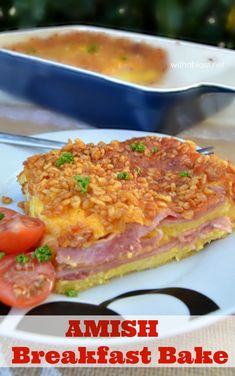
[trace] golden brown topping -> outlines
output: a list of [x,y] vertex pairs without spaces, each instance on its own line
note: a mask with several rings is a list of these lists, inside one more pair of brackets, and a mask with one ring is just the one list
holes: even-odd
[[[223,161],[215,155],[205,156],[198,153],[193,142],[183,143],[173,138],[162,138],[150,136],[148,137],[131,139],[124,142],[113,141],[108,144],[103,143],[85,145],[81,140],[71,141],[61,150],[54,150],[46,154],[32,156],[24,163],[25,168],[19,179],[24,175],[23,191],[28,193],[29,197],[35,196],[40,199],[44,207],[44,214],[48,216],[64,212],[71,208],[81,208],[89,215],[97,214],[102,218],[103,224],[110,231],[115,224],[135,222],[147,224],[160,212],[168,208],[178,213],[184,218],[190,219],[199,212],[205,211],[211,206],[221,201],[226,193],[231,199],[235,199],[235,173],[234,168],[230,162]],[[64,163],[61,168],[57,168],[55,164],[66,152],[72,153],[73,157],[73,163]]]
[[97,72],[126,81],[144,85],[149,85],[157,83],[162,77],[168,66],[166,53],[164,49],[153,46],[142,41],[136,42],[130,39],[111,36],[104,33],[81,31],[75,31],[70,33],[60,34],[54,34],[47,38],[33,38],[29,39],[25,42],[17,43],[6,48],[19,52],[39,57]]
[[6,205],[11,204],[13,201],[14,200],[10,197],[6,196],[2,196],[1,199],[2,203]]
[[17,203],[17,206],[22,209],[26,211],[25,208],[25,201],[21,201]]

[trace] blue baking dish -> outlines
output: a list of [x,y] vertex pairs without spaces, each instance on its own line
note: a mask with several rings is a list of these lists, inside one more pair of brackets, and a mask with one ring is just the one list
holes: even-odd
[[[174,134],[212,114],[231,102],[234,98],[235,86],[235,51],[228,50],[169,39],[115,30],[86,26],[68,26],[62,27],[43,28],[25,31],[0,33],[0,88],[14,95],[83,121],[97,127],[106,128],[122,128],[169,133]],[[152,86],[143,86],[129,83],[86,70],[7,50],[7,45],[26,40],[33,36],[46,37],[55,33],[67,33],[75,30],[84,30],[92,32],[102,32],[112,36],[124,37],[136,41],[143,41],[155,46],[163,47],[167,52],[169,68],[161,82]]]

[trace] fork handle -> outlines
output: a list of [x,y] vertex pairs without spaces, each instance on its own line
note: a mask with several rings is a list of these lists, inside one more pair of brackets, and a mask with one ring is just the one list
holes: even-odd
[[[53,140],[42,139],[40,138],[28,136],[13,134],[6,133],[0,132],[0,143],[11,144],[21,146],[38,147],[40,148],[55,149],[63,147],[66,143]],[[210,146],[209,147],[201,148],[197,148],[197,151],[202,154],[208,155],[213,154],[213,148],[214,147]]]
[[65,143],[57,141],[55,141],[28,136],[13,134],[5,133],[1,132],[0,135],[0,142],[7,144],[11,144],[21,146],[27,146],[38,147],[42,148],[55,149],[63,147]]

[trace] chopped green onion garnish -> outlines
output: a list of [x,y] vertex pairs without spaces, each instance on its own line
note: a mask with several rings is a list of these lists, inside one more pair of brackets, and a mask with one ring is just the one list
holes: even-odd
[[153,154],[157,152],[158,152],[159,148],[158,150],[158,147],[154,146],[151,150],[151,151]]
[[4,252],[0,252],[0,261],[6,254]]
[[56,167],[60,167],[64,164],[68,163],[72,163],[74,161],[74,157],[72,153],[68,152],[64,152],[56,161]]
[[78,296],[78,292],[77,291],[72,289],[69,289],[65,291],[65,295],[69,297],[77,297]]
[[32,253],[32,257],[37,259],[39,262],[43,262],[50,261],[52,257],[52,252],[48,245],[44,245],[44,246],[36,248],[34,252]]
[[18,254],[16,257],[16,262],[22,264],[26,264],[29,260],[29,256],[22,253],[23,254]]
[[5,214],[1,213],[0,214],[0,220],[2,220],[5,216]]
[[182,171],[178,174],[182,177],[191,177],[190,173],[187,171]]
[[74,179],[78,184],[80,188],[81,193],[86,193],[90,182],[90,178],[87,176],[81,177],[83,176],[74,176]]
[[93,43],[94,44],[90,44],[87,48],[87,52],[92,54],[97,52],[98,50],[98,46],[97,45]]
[[126,55],[121,55],[120,58],[120,60],[124,62],[128,60],[128,56]]
[[32,48],[28,48],[26,51],[26,53],[31,54],[35,54],[37,52],[35,48],[31,47]]
[[135,151],[141,153],[145,151],[145,147],[146,148],[144,143],[142,142],[137,142],[132,144],[131,143],[130,147],[132,151]]
[[117,174],[117,178],[123,180],[129,180],[129,176],[128,172],[122,171],[124,172],[121,172]]
[[134,169],[134,170],[138,176],[139,175],[141,174],[141,169],[137,167],[137,168]]

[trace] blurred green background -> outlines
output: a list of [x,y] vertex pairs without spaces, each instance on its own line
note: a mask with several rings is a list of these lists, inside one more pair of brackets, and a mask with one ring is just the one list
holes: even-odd
[[235,0],[0,0],[0,29],[5,30],[41,26],[71,24],[90,24],[130,30],[189,40],[231,48],[235,48]]

